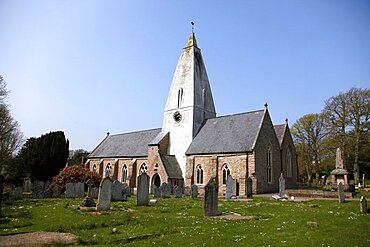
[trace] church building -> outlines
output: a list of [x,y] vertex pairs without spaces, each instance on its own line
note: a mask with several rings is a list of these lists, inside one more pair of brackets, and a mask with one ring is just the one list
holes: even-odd
[[224,195],[226,188],[226,180],[229,174],[234,180],[234,190],[235,196],[246,196],[246,179],[251,176],[253,183],[253,193],[265,193],[278,191],[278,184],[280,173],[285,177],[287,189],[297,186],[298,170],[296,152],[290,132],[287,120],[283,124],[273,125],[266,103],[263,109],[242,113],[224,116],[216,116],[216,112],[213,97],[205,66],[193,32],[192,32],[186,46],[182,51],[172,82],[164,111],[163,124],[161,128],[111,135],[108,133],[106,137],[91,153],[85,165],[89,169],[98,173],[104,177],[108,175],[119,181],[127,183],[131,188],[136,188],[137,178],[144,171],[150,176],[150,184],[158,186],[165,182],[182,187],[187,194],[193,184],[197,185],[201,193],[211,177],[215,177],[218,182],[220,195]]

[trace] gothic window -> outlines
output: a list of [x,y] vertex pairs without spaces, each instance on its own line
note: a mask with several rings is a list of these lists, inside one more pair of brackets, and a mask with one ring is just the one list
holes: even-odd
[[230,170],[227,164],[224,164],[222,171],[222,184],[226,184],[227,179],[230,174],[231,174],[230,171]]
[[143,163],[140,168],[140,170],[139,174],[142,174],[143,172],[147,173],[147,168],[148,170],[146,163]]
[[196,178],[197,176],[196,183],[199,184],[203,184],[203,170],[201,166],[202,165],[198,165],[196,173]]
[[128,165],[124,164],[122,170],[122,181],[120,182],[125,183],[126,182],[128,175],[127,166]]
[[93,172],[96,172],[97,168],[96,164],[94,164],[93,167],[92,171],[93,169]]
[[154,173],[158,173],[158,170],[159,166],[160,165],[156,164],[154,169]]
[[177,101],[178,105],[177,103],[177,108],[181,107],[181,106],[183,99],[183,88],[180,88],[178,91],[178,103]]
[[268,183],[271,183],[272,181],[272,166],[271,151],[269,146],[267,149],[267,177]]
[[292,177],[293,173],[292,175],[292,158],[291,153],[289,147],[287,150],[287,163],[286,161],[287,167],[287,175],[288,177]]
[[111,171],[112,173],[112,166],[109,162],[106,167],[105,174],[107,176],[112,176]]

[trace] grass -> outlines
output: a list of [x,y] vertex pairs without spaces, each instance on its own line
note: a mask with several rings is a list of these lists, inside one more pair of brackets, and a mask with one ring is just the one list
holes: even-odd
[[[61,199],[45,199],[33,200],[27,199],[16,201],[11,206],[3,205],[3,217],[0,223],[0,235],[23,232],[40,231],[49,231],[70,232],[79,236],[79,245],[86,246],[124,245],[129,246],[370,246],[370,214],[364,215],[359,213],[359,201],[351,201],[341,204],[335,201],[282,202],[261,198],[256,198],[250,201],[231,201],[219,200],[219,211],[225,212],[229,211],[245,215],[253,215],[257,218],[233,221],[217,218],[207,218],[203,216],[202,199],[181,198],[159,199],[157,205],[145,207],[136,207],[135,202],[135,197],[131,197],[128,202],[116,202],[112,203],[114,210],[97,214],[93,212],[83,212],[67,205],[77,205],[83,200]],[[317,222],[317,227],[308,226],[307,222]],[[112,228],[116,228],[117,232],[112,234]]]

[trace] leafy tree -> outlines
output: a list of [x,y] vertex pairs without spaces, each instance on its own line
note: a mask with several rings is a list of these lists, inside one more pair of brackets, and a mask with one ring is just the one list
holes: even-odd
[[29,138],[24,145],[20,151],[17,157],[19,167],[20,165],[23,169],[32,179],[43,180],[43,181],[50,180],[58,173],[61,168],[65,167],[67,160],[69,152],[69,141],[65,137],[64,132],[60,131],[51,132],[42,136],[38,138]]
[[83,165],[87,160],[87,158],[89,154],[89,152],[83,149],[79,149],[75,150],[72,156],[69,160],[68,163],[72,165]]

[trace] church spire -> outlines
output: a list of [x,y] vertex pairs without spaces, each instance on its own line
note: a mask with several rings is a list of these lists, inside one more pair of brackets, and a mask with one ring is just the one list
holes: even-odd
[[188,40],[186,47],[190,47],[193,46],[198,48],[197,46],[196,37],[195,39],[195,34],[196,33],[192,32]]

